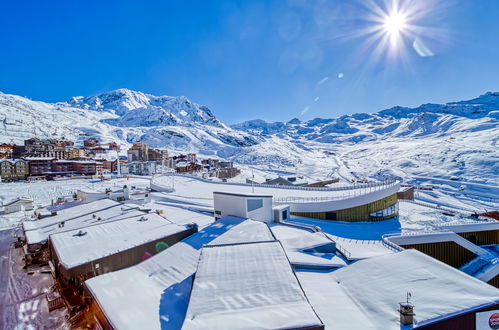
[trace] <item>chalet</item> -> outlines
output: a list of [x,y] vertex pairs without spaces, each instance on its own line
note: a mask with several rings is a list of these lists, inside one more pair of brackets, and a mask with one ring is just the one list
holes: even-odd
[[199,171],[203,169],[203,166],[199,164],[197,164],[193,162],[181,162],[177,163],[175,170],[180,173],[187,173],[197,171]]
[[5,144],[0,144],[0,159],[5,158],[10,158],[12,157],[13,147],[12,145],[3,143]]
[[29,166],[27,161],[23,160],[0,160],[0,177],[1,181],[8,181],[25,180],[29,174]]
[[91,137],[91,138],[84,140],[84,147],[89,148],[97,147],[100,143],[98,139],[94,137]]
[[17,198],[5,204],[3,204],[5,214],[23,211],[33,210],[33,200],[25,198]]

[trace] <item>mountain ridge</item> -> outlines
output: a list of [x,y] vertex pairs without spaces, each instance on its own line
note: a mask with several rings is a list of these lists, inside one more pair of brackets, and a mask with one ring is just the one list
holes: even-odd
[[[186,97],[156,96],[126,89],[120,89],[85,97],[73,97],[68,102],[46,103],[0,92],[0,128],[2,142],[20,142],[35,135],[41,137],[66,137],[82,143],[83,139],[94,136],[106,141],[115,140],[126,148],[135,142],[143,142],[155,147],[167,148],[173,152],[196,152],[205,156],[231,159],[238,163],[294,172],[299,168],[305,171],[327,177],[336,176],[351,180],[382,173],[400,177],[407,175],[427,175],[432,172],[442,175],[462,175],[474,179],[485,177],[490,180],[497,179],[499,168],[498,144],[499,92],[489,92],[471,100],[447,103],[442,105],[424,104],[415,108],[394,107],[374,113],[356,113],[328,119],[316,118],[306,121],[294,118],[286,122],[268,123],[262,120],[254,120],[228,126],[216,118],[209,108],[191,101]],[[431,152],[424,151],[431,147]]]

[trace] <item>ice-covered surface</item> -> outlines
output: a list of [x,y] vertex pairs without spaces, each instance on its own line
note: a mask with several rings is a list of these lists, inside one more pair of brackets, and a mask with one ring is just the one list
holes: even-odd
[[125,219],[146,214],[144,212],[137,210],[135,206],[130,206],[107,199],[104,199],[89,203],[84,204],[60,211],[57,215],[37,220],[29,220],[23,222],[23,228],[25,232],[26,239],[28,244],[40,243],[47,240],[49,236],[58,233],[103,223]]
[[50,237],[51,243],[59,258],[59,262],[67,269],[75,267],[89,262],[98,259],[175,234],[186,230],[185,226],[176,225],[169,222],[162,217],[153,213],[127,218],[120,221],[116,221],[85,227],[83,230],[85,235],[78,235],[79,230],[73,230],[51,235]]
[[[402,252],[362,260],[331,273],[307,272],[296,272],[301,284],[312,306],[327,328],[350,329],[409,329],[410,326],[402,327],[399,320],[398,302],[405,301],[407,292],[411,293],[414,307],[416,325],[423,325],[444,318],[450,314],[463,312],[499,302],[499,290],[464,273],[438,261],[415,250],[406,250]],[[334,296],[334,303],[330,300]]]
[[[225,233],[232,235],[231,241],[240,236],[238,243],[267,241],[270,234],[269,229],[266,233],[262,228],[268,228],[266,224],[261,222],[232,217],[224,217],[169,248],[137,265],[118,271],[102,275],[88,280],[85,284],[114,327],[120,329],[156,329],[169,328],[176,329],[181,328],[186,312],[192,285],[192,277],[196,270],[199,258],[200,250],[205,244],[218,244],[218,238],[222,238]],[[264,234],[258,238],[254,235],[249,237],[247,231]]]
[[294,274],[285,253],[278,241],[261,243],[207,247],[202,250],[193,286],[186,317],[182,329],[281,329],[313,327],[321,324],[308,302]]

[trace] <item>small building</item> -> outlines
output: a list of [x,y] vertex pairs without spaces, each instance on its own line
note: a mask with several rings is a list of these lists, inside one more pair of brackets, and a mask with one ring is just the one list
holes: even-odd
[[210,173],[210,176],[214,176],[220,179],[228,179],[233,178],[240,174],[242,172],[237,168],[221,168]]
[[33,200],[25,198],[17,198],[5,204],[3,204],[5,214],[17,212],[22,211],[26,211],[33,210]]
[[0,179],[4,182],[20,180],[25,180],[29,174],[29,166],[27,161],[19,159],[13,160],[9,160],[0,160]]
[[122,189],[114,189],[116,190],[107,189],[103,191],[85,190],[77,190],[76,195],[77,200],[86,203],[92,202],[103,199],[108,199],[119,202],[131,204],[142,204],[149,203],[151,199],[149,190],[133,189],[129,189],[125,184]]
[[397,198],[403,200],[414,200],[414,186],[401,186],[398,192],[397,193]]
[[274,220],[272,206],[272,196],[268,195],[246,194],[239,194],[223,192],[213,192],[215,218],[220,218],[226,216],[234,216],[244,218],[252,218],[250,219],[266,222],[271,222]]
[[[197,226],[179,226],[154,213],[125,218],[118,221],[110,221],[106,223],[88,226],[80,229],[71,230],[51,235],[49,239],[49,244],[52,261],[61,282],[66,285],[80,286],[84,280],[106,273],[122,269],[137,264],[142,260],[159,252],[173,245],[179,241],[197,232]],[[108,236],[112,232],[112,237]]]
[[84,146],[87,148],[91,148],[96,147],[100,145],[100,143],[98,139],[94,137],[91,137],[91,138],[84,140]]
[[98,224],[110,221],[114,221],[136,216],[144,215],[146,213],[139,210],[138,206],[131,206],[107,199],[104,199],[58,211],[56,215],[33,221],[25,221],[22,223],[27,246],[27,250],[29,254],[38,252],[44,249],[47,245],[49,236],[56,233],[79,229],[89,226]]
[[221,168],[233,168],[234,166],[233,167],[233,162],[231,161],[219,161],[218,163],[218,167]]
[[157,172],[158,166],[157,162],[151,161],[133,161],[126,164],[122,164],[121,167],[121,173],[126,174],[142,175],[146,176],[150,176]]
[[288,186],[293,186],[294,184],[294,183],[282,177],[278,177],[274,179],[267,179],[263,184],[273,185]]
[[129,149],[128,149],[127,153],[128,159],[130,162],[135,161],[143,162],[148,161],[148,152],[149,148],[148,145],[141,143],[136,143]]
[[2,144],[0,144],[0,159],[12,158],[13,149],[13,145],[12,145],[4,143]]
[[203,169],[203,166],[199,164],[197,164],[193,162],[188,162],[180,161],[182,162],[177,162],[175,170],[180,173],[187,173],[197,171],[199,171]]

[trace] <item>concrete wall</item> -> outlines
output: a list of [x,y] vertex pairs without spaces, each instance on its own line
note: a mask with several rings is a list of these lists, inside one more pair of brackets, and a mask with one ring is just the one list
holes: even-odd
[[[269,222],[273,221],[272,204],[272,196],[262,196],[254,195],[256,196],[245,195],[218,193],[214,192],[214,207],[216,215],[220,217],[227,216],[235,216],[245,218],[249,218],[260,221]],[[249,211],[248,208],[248,201],[252,200],[256,201],[261,200],[262,202],[262,207]]]

